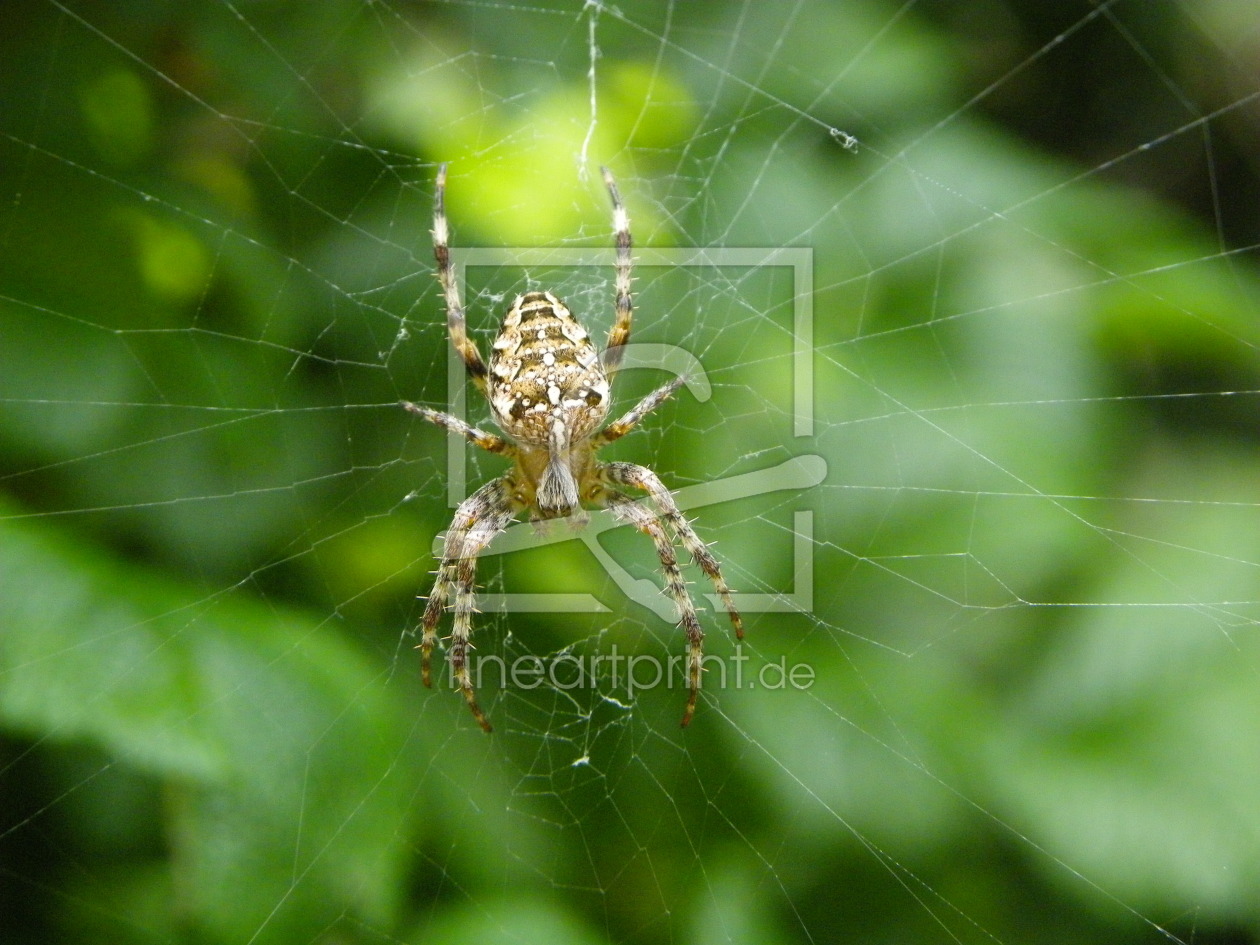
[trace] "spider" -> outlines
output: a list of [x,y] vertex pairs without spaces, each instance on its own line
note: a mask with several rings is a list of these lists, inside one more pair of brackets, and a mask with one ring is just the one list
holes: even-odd
[[[464,312],[450,259],[448,223],[444,211],[446,164],[438,168],[435,190],[433,235],[437,275],[444,294],[449,336],[474,385],[487,399],[495,422],[508,438],[483,431],[447,413],[404,402],[404,409],[514,463],[510,471],[480,488],[459,504],[445,539],[440,566],[422,618],[422,678],[431,688],[431,654],[438,639],[437,626],[453,592],[454,619],[448,652],[453,676],[480,728],[490,733],[492,726],[477,701],[468,666],[477,556],[517,513],[528,509],[534,523],[571,516],[579,526],[585,518],[584,506],[607,509],[652,539],[664,576],[666,593],[676,603],[688,645],[687,673],[690,690],[681,725],[686,727],[694,715],[701,679],[703,633],[676,556],[675,536],[711,581],[730,616],[737,638],[743,639],[742,622],[714,555],[692,528],[657,475],[646,467],[625,462],[599,462],[594,455],[601,447],[625,435],[680,387],[680,377],[654,390],[625,415],[600,429],[609,408],[611,385],[629,339],[633,310],[631,294],[632,259],[629,220],[609,169],[600,168],[612,202],[616,246],[615,321],[601,356],[569,308],[550,291],[531,291],[518,295],[504,317],[487,366],[476,343],[467,336]],[[632,500],[626,488],[644,492],[652,507]]]

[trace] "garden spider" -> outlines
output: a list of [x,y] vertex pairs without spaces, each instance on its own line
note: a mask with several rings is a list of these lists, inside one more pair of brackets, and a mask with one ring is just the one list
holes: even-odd
[[[694,715],[701,678],[703,633],[675,554],[674,535],[712,582],[730,616],[737,638],[743,638],[742,622],[714,555],[686,521],[663,483],[649,468],[625,462],[602,463],[594,457],[599,448],[625,435],[683,384],[680,377],[658,388],[618,420],[598,430],[608,410],[611,382],[622,359],[631,330],[631,240],[628,218],[610,171],[600,168],[612,202],[616,244],[615,319],[602,358],[569,309],[551,292],[531,291],[517,297],[503,319],[487,367],[475,342],[467,336],[465,317],[450,259],[448,225],[444,209],[445,163],[436,177],[433,236],[438,277],[444,294],[450,338],[475,386],[488,398],[494,420],[508,438],[485,432],[451,415],[404,401],[403,408],[515,463],[509,472],[479,488],[459,505],[445,539],[441,562],[422,620],[422,672],[424,685],[431,686],[431,653],[438,638],[436,628],[454,587],[454,624],[448,650],[453,676],[478,724],[488,733],[492,727],[476,700],[468,666],[477,556],[520,510],[529,509],[534,522],[573,515],[577,524],[584,520],[583,506],[605,507],[652,539],[664,574],[667,593],[676,603],[687,639],[689,695],[681,725],[686,726]],[[622,487],[644,491],[656,511],[632,499]]]

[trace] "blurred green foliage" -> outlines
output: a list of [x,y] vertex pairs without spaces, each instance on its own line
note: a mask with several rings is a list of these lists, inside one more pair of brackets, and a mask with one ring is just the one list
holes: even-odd
[[[1259,281],[1255,267],[1254,42],[1231,0],[1178,4],[888,3],[529,5],[21,2],[0,8],[0,803],[0,939],[6,942],[1093,942],[1260,941],[1260,651]],[[442,437],[397,409],[399,399],[444,404],[448,348],[428,250],[432,162],[453,162],[448,206],[457,246],[607,246],[609,220],[594,165],[617,171],[640,246],[808,246],[814,251],[814,436],[794,438],[791,425],[793,292],[779,271],[639,269],[637,339],[685,347],[704,361],[713,399],[677,398],[614,452],[652,463],[673,487],[751,472],[805,453],[826,459],[827,482],[804,496],[772,492],[702,512],[737,588],[767,595],[793,587],[793,511],[813,512],[813,613],[754,615],[748,639],[757,660],[815,667],[809,694],[764,688],[707,692],[692,730],[678,733],[679,692],[487,692],[497,734],[483,739],[451,692],[419,689],[408,629],[433,565],[430,541],[449,522]],[[679,634],[623,599],[592,556],[570,543],[486,564],[492,589],[595,591],[615,614],[479,618],[486,652],[675,652]],[[471,273],[470,318],[483,341],[520,271]],[[598,333],[609,307],[604,272],[556,274]],[[654,573],[642,536],[613,535],[608,548],[640,577]],[[627,404],[660,379],[626,371],[617,396]],[[469,474],[480,483],[498,468],[478,456]],[[723,627],[708,646],[729,656]]]

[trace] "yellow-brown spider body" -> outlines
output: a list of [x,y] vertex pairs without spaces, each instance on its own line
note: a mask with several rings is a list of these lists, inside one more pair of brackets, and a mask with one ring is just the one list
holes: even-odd
[[[688,642],[687,674],[690,692],[681,725],[686,726],[694,714],[701,678],[703,633],[675,554],[677,539],[711,581],[729,613],[737,636],[743,638],[742,623],[715,558],[684,518],[667,489],[649,468],[625,462],[603,463],[596,458],[597,449],[627,433],[682,385],[679,378],[652,392],[623,417],[600,429],[609,409],[612,380],[629,340],[633,309],[630,290],[632,261],[629,222],[610,172],[602,170],[613,205],[616,246],[615,320],[601,358],[587,333],[563,302],[550,292],[528,292],[518,297],[505,315],[487,367],[476,344],[467,335],[464,313],[450,260],[449,229],[444,210],[445,164],[438,171],[434,213],[434,249],[452,343],[477,387],[486,395],[495,421],[507,438],[480,430],[444,412],[404,402],[407,410],[514,462],[509,472],[481,487],[459,505],[445,540],[442,558],[422,622],[422,667],[425,686],[431,685],[431,653],[437,642],[437,627],[449,600],[455,617],[448,653],[454,678],[476,720],[487,733],[492,726],[477,702],[468,666],[477,556],[517,513],[527,509],[535,520],[581,515],[583,506],[608,509],[652,538],[664,574],[666,592],[676,604]],[[647,494],[647,506],[630,498],[623,489],[637,489]]]
[[488,397],[497,425],[526,451],[544,450],[547,458],[535,478],[536,458],[523,468],[537,486],[534,503],[541,518],[565,517],[580,507],[578,483],[582,471],[571,468],[587,438],[599,427],[608,411],[609,382],[596,349],[568,308],[550,292],[531,292],[518,297],[506,315],[492,349],[488,382]]

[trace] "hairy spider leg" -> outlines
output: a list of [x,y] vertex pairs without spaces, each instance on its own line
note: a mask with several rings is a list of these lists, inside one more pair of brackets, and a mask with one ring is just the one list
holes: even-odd
[[602,478],[610,484],[633,487],[646,492],[664,520],[669,524],[685,548],[712,583],[730,617],[737,639],[743,639],[744,633],[741,617],[732,599],[730,590],[723,577],[718,562],[706,544],[701,540],[681,513],[668,490],[654,472],[645,467],[625,462],[602,464],[600,471]]
[[631,524],[652,539],[665,577],[667,594],[677,606],[681,624],[687,637],[688,647],[687,671],[689,692],[681,726],[686,728],[694,714],[700,689],[703,652],[702,644],[704,636],[694,604],[688,592],[676,556],[674,546],[661,521],[655,514],[626,495],[616,491],[609,491],[606,496],[607,503],[617,517]]
[[444,196],[447,166],[444,162],[439,166],[435,189],[433,239],[439,279],[445,298],[448,330],[453,346],[463,361],[470,377],[479,390],[484,394],[487,388],[487,367],[477,346],[467,335],[465,316],[450,258],[449,243],[449,228],[444,207]]
[[428,599],[423,619],[422,652],[422,676],[425,686],[431,686],[431,654],[438,637],[436,629],[454,584],[454,620],[449,652],[449,659],[454,680],[480,727],[487,732],[493,731],[490,723],[477,702],[468,667],[472,615],[475,610],[475,575],[478,556],[490,542],[513,518],[519,507],[513,495],[510,476],[504,476],[483,486],[459,505],[444,543],[442,559],[433,590]]
[[630,337],[633,309],[631,290],[632,264],[632,244],[628,217],[612,174],[607,167],[601,167],[601,172],[612,202],[616,251],[615,304],[615,321],[610,333],[603,357],[605,371],[610,380],[621,364],[625,347]]
[[632,409],[615,421],[609,424],[592,438],[591,442],[593,450],[620,438],[629,432],[649,413],[670,397],[686,380],[679,376],[653,391],[645,397]]
[[489,452],[513,457],[517,451],[515,446],[497,435],[483,431],[450,414],[404,401],[401,405],[408,411],[450,432],[464,437],[477,446]]

